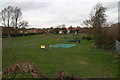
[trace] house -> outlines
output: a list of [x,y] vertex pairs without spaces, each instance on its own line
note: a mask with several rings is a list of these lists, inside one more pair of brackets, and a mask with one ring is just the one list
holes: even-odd
[[75,34],[79,33],[79,32],[81,28],[82,27],[76,26],[78,27],[74,28]]
[[17,28],[11,27],[2,27],[2,34],[8,34],[6,35],[14,34],[17,30]]
[[74,29],[77,30],[82,29],[80,28],[82,27],[78,26]]
[[70,33],[72,29],[72,27],[68,27],[70,28],[66,28],[68,34],[69,33]]
[[59,33],[62,34],[63,32],[63,30],[59,30]]
[[[25,32],[26,33],[41,33],[45,32],[41,29],[33,28],[28,28],[30,29],[26,29]],[[22,31],[21,30],[21,32],[22,32]]]
[[84,28],[80,28],[80,32],[83,33],[95,34],[95,28],[89,27],[91,28],[85,27]]

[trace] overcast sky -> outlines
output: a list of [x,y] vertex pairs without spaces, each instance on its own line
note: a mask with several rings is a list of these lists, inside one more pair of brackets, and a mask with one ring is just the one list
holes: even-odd
[[[83,0],[85,1],[77,0],[20,0],[22,1],[14,0],[2,0],[0,4],[1,5],[3,5],[0,7],[0,11],[9,5],[16,7],[16,6],[22,9],[22,18],[23,20],[27,20],[29,23],[30,27],[35,27],[39,28],[48,27],[54,26],[53,27],[58,25],[65,24],[67,27],[71,25],[74,26],[79,26],[83,27],[81,25],[84,20],[88,18],[90,13],[93,8],[99,1],[99,0]],[[114,0],[112,3],[113,0],[106,0],[106,3],[105,0],[100,0],[104,7],[105,6],[107,9],[106,13],[108,17],[107,18],[108,22],[112,22],[114,23],[118,22],[118,0]]]

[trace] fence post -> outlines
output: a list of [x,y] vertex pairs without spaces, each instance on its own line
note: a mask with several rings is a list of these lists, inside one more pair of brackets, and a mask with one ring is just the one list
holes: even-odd
[[119,55],[120,55],[120,42],[116,40],[116,50]]
[[120,54],[120,42],[118,40],[118,54]]
[[103,51],[103,44],[102,46],[102,53]]

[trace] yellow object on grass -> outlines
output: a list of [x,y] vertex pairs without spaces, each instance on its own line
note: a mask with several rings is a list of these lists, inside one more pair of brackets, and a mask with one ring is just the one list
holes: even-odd
[[45,45],[40,45],[41,48],[45,48]]

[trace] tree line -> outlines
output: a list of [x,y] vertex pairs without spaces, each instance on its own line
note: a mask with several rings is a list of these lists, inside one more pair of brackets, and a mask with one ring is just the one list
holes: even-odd
[[[97,5],[96,3],[96,5],[91,12],[89,16],[89,18],[84,21],[83,20],[83,24],[87,27],[91,27],[94,28],[94,40],[96,44],[97,45],[99,46],[104,45],[113,44],[113,43],[116,39],[120,39],[119,35],[118,34],[119,34],[119,30],[118,32],[117,36],[118,35],[117,37],[116,37],[111,36],[111,32],[104,28],[107,26],[108,27],[109,25],[107,23],[107,15],[105,13],[107,8],[103,6],[104,5],[98,3]],[[11,6],[9,6],[5,8],[0,12],[0,22],[2,23],[3,27],[12,27],[16,28],[14,29],[16,33],[17,33],[20,28],[23,32],[23,34],[26,29],[27,26],[28,28],[28,21],[24,20],[22,20],[22,10],[20,8]],[[66,34],[67,32],[66,28],[64,24],[60,25],[59,25],[55,28],[51,27],[50,29],[52,34],[53,33],[59,33],[59,29],[60,30],[64,31],[62,32]],[[74,29],[73,31],[72,27],[70,27],[70,33],[74,33]],[[61,27],[62,25],[62,29]],[[6,32],[8,32],[7,30]],[[78,30],[77,32],[79,32]],[[115,34],[113,35],[115,36]]]

